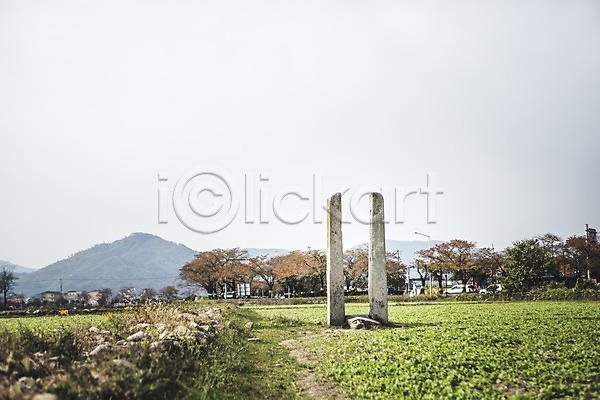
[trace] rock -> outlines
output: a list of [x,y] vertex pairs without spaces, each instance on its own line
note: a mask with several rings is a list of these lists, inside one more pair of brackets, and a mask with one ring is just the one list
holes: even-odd
[[162,344],[161,343],[157,341],[153,341],[155,342],[150,343],[150,347],[151,349],[155,349],[160,348],[158,347]]
[[175,328],[173,332],[176,336],[182,337],[186,337],[190,335],[191,331],[185,326],[184,325],[180,325]]
[[33,400],[59,400],[58,396],[54,394],[50,393],[40,393],[42,394],[38,394],[33,397]]
[[235,323],[232,321],[227,321],[225,324],[225,328],[228,329],[235,329],[236,327],[235,328]]
[[22,377],[18,380],[18,384],[21,388],[26,389],[28,389],[32,387],[34,383],[35,382],[33,378],[25,376],[23,377]]
[[191,320],[188,324],[188,327],[194,329],[198,327],[198,324],[196,322],[192,321]]
[[351,320],[353,321],[349,321],[350,330],[351,329],[362,329],[364,326],[363,322],[359,320]]
[[136,325],[134,330],[145,330],[153,325],[146,323],[140,323]]
[[179,345],[179,344],[180,343],[170,339],[166,339],[159,342],[161,343],[161,347],[166,350],[171,350],[174,346]]
[[346,316],[346,320],[351,329],[359,329],[364,328],[368,329],[381,327],[381,323],[379,321],[372,319],[367,316],[361,315],[350,315]]
[[125,340],[120,340],[115,343],[120,346],[124,346],[127,345],[127,341]]
[[251,338],[248,338],[248,342],[260,341],[260,339],[255,337]]
[[96,356],[104,353],[108,353],[111,351],[111,347],[109,345],[105,344],[100,344],[93,350],[89,353],[89,356]]
[[148,336],[147,332],[144,331],[140,331],[130,336],[125,340],[129,341],[139,341],[143,340]]
[[197,327],[198,330],[202,330],[206,332],[208,332],[211,328],[211,326],[207,325],[202,325]]
[[134,364],[127,360],[123,359],[113,359],[112,362],[113,364],[125,367],[126,368],[131,369],[135,368]]
[[282,365],[278,363],[274,365],[276,366],[274,367],[281,367]]
[[107,330],[101,330],[96,327],[93,326],[89,328],[89,332],[97,334],[106,335],[110,335],[111,333]]
[[254,323],[251,321],[247,323],[246,323],[244,327],[247,330],[252,330],[253,328]]

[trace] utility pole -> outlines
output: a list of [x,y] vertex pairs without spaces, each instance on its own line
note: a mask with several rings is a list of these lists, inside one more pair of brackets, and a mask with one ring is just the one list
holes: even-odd
[[[431,269],[429,264],[429,268],[430,286],[430,296],[432,296],[432,274]],[[427,237],[428,241],[428,251],[430,248],[430,236],[425,234],[414,231],[415,234]]]
[[587,275],[587,279],[591,281],[591,277],[589,265],[589,249],[591,245],[592,241],[597,241],[597,233],[596,229],[590,228],[589,228],[588,224],[585,225],[586,231],[586,247],[587,245],[588,249],[586,252],[586,259]]
[[62,278],[59,279],[60,285],[60,291],[59,300],[59,304],[62,305],[63,301],[63,293]]

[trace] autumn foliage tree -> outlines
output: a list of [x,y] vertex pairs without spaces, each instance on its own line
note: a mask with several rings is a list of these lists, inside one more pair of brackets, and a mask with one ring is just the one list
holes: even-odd
[[301,283],[306,274],[306,267],[303,263],[298,261],[301,257],[298,251],[285,255],[276,257],[275,261],[275,265],[273,269],[273,273],[280,285],[289,293],[296,292],[300,292],[302,287]]
[[355,249],[350,249],[345,251],[343,256],[344,268],[344,277],[346,288],[346,290],[357,289],[362,289],[366,288],[368,284],[367,280],[368,266],[368,248],[357,248]]
[[600,276],[600,244],[596,241],[588,241],[585,236],[571,236],[566,240],[565,247],[565,251],[567,255],[570,266],[570,270],[574,273],[582,277],[586,277],[588,269],[590,272],[590,277],[598,279]]
[[159,290],[159,294],[161,298],[167,301],[172,301],[176,299],[178,295],[178,290],[175,286],[171,285],[169,285],[164,287]]
[[274,271],[276,266],[282,261],[282,257],[272,257],[270,258],[265,255],[249,258],[249,264],[255,272],[256,276],[265,284],[268,289],[268,293],[273,293],[276,282],[277,276]]
[[404,276],[406,272],[407,267],[396,254],[395,252],[386,252],[386,266],[387,282],[388,286],[393,287],[396,291],[404,287],[406,283]]
[[418,254],[422,257],[427,259],[432,263],[436,264],[439,268],[453,274],[454,278],[461,281],[465,285],[475,272],[475,250],[476,243],[464,240],[454,239],[450,241],[438,244],[428,249],[419,251]]
[[245,282],[255,275],[249,272],[248,264],[243,262],[248,256],[247,252],[236,248],[230,249],[215,249],[208,251],[198,253],[195,257],[193,261],[185,265],[180,269],[179,276],[187,285],[204,287],[210,295],[215,295],[224,292],[229,288],[234,291],[236,281],[241,282]]

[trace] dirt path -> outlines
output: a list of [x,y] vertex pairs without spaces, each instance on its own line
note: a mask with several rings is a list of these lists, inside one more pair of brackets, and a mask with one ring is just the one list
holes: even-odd
[[342,388],[338,385],[332,382],[324,382],[319,379],[319,375],[315,368],[318,361],[318,352],[315,350],[310,350],[308,341],[326,335],[322,333],[317,334],[310,332],[306,332],[305,336],[294,339],[289,339],[282,342],[280,344],[290,349],[290,356],[294,358],[301,364],[307,367],[299,372],[300,384],[304,392],[309,399],[322,400],[344,400],[348,399],[342,392]]

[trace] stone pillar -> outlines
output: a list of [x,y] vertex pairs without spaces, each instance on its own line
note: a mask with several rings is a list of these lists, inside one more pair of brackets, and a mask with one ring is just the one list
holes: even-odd
[[343,262],[342,229],[341,206],[341,193],[336,193],[327,200],[327,208],[328,212],[327,219],[327,321],[329,325],[336,326],[342,326],[345,322],[344,289]]
[[388,323],[387,294],[386,255],[385,244],[384,203],[382,194],[376,193],[370,193],[370,231],[369,254],[368,289],[370,310],[369,308],[369,317],[380,321],[383,323]]

